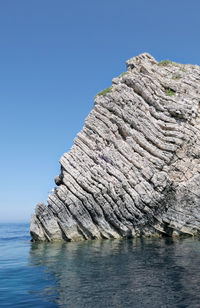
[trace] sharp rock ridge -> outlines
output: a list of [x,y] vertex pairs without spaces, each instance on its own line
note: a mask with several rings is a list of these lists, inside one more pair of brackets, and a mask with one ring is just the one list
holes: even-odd
[[55,178],[56,187],[48,199],[47,204],[39,203],[31,220],[30,230],[33,241],[52,241],[59,240],[74,241],[90,239],[106,239],[126,237],[153,236],[178,236],[184,234],[197,236],[200,232],[200,67],[196,65],[180,64],[166,60],[159,63],[149,53],[144,53],[127,61],[127,72],[112,80],[112,86],[98,94],[95,98],[94,108],[86,119],[84,127],[75,140],[71,150],[60,158],[61,174]]

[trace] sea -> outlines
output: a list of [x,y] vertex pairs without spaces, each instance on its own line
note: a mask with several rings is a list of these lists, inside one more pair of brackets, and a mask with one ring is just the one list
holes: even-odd
[[127,308],[131,307],[135,308],[146,307],[150,308],[179,307],[189,307],[193,308],[200,307],[200,240],[191,237],[179,239],[171,238],[108,240],[98,240],[81,242],[51,243],[30,243],[29,223],[2,223],[0,227],[0,307],[26,308],[50,307],[83,308]]

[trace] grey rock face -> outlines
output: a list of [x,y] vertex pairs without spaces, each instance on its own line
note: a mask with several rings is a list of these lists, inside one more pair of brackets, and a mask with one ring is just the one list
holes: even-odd
[[182,234],[196,235],[200,233],[200,67],[196,65],[183,65],[165,61],[159,63],[150,55],[145,53],[127,61],[127,73],[113,79],[112,88],[105,93],[96,96],[94,107],[85,122],[83,129],[78,135],[71,150],[60,158],[61,168],[61,173],[55,180],[57,186],[49,196],[47,206],[42,203],[37,204],[35,213],[32,217],[30,230],[33,240],[49,241],[62,240],[72,241],[90,239],[163,235],[176,236]]

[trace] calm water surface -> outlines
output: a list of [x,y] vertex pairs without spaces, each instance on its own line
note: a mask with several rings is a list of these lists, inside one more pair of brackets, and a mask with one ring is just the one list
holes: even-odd
[[180,240],[164,239],[91,241],[78,243],[32,244],[30,241],[28,224],[0,224],[0,307],[55,307],[78,308],[135,307],[148,307],[152,308],[173,307],[200,307],[200,240],[189,238]]

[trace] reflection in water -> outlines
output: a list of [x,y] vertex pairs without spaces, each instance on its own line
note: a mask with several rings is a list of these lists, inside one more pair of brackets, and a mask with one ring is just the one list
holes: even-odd
[[159,307],[199,307],[200,299],[200,294],[199,290],[200,284],[199,268],[200,252],[200,241],[193,239],[174,240],[169,238],[163,239],[147,239],[119,240],[89,241],[77,243],[33,243],[30,250],[30,265],[36,267],[44,267],[47,278],[47,283],[39,295],[55,303],[61,307],[78,308],[84,307],[88,308],[93,307],[97,308],[101,307],[151,307],[155,308]]

